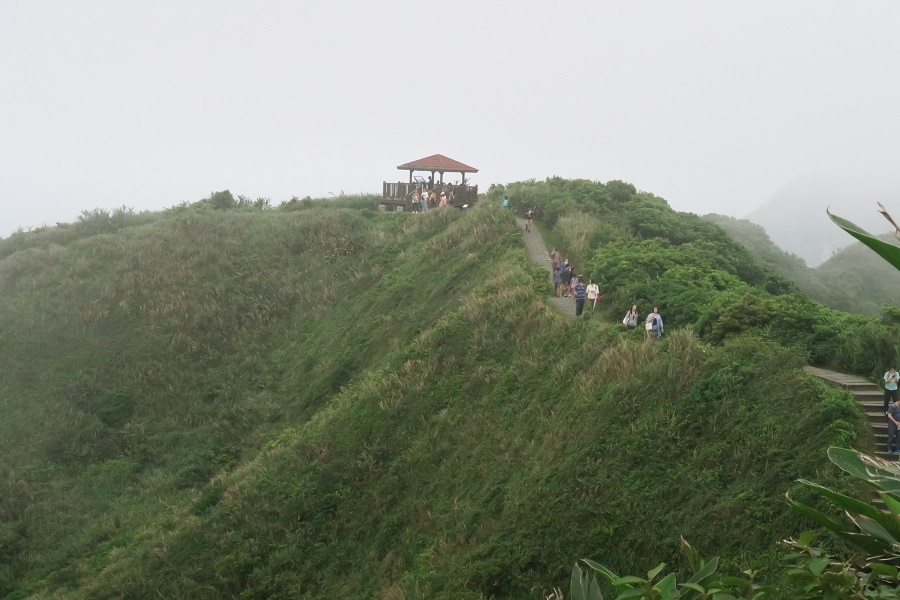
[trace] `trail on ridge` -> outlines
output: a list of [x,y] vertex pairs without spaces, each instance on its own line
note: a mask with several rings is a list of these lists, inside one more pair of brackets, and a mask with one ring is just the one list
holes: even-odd
[[[552,286],[552,262],[546,245],[539,231],[533,226],[530,231],[525,231],[525,219],[516,216],[516,221],[522,230],[526,248],[531,259],[536,263],[547,270]],[[575,317],[575,304],[573,298],[562,298],[554,296],[550,298],[551,304],[564,314]]]

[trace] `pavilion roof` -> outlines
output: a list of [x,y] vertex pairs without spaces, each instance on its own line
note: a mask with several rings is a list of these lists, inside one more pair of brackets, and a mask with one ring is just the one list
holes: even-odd
[[397,170],[406,170],[413,171],[417,170],[424,171],[450,172],[467,173],[477,173],[478,169],[452,159],[440,154],[430,156],[398,166]]

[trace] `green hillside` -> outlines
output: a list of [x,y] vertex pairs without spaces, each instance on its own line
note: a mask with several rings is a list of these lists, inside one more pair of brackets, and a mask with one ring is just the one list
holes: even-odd
[[[573,561],[588,555],[624,573],[678,561],[679,535],[707,555],[720,554],[729,563],[765,568],[777,563],[777,541],[810,525],[785,509],[784,492],[809,500],[794,480],[804,476],[842,489],[850,485],[822,458],[829,444],[869,446],[850,396],[802,374],[806,360],[870,376],[897,357],[896,328],[861,316],[832,312],[807,300],[713,224],[671,210],[664,201],[624,183],[553,180],[494,187],[474,210],[435,210],[424,215],[379,213],[374,198],[286,203],[277,208],[236,202],[226,193],[156,214],[93,211],[76,223],[0,239],[0,409],[0,595],[12,598],[340,598],[421,599],[541,598],[567,581]],[[572,320],[549,307],[547,276],[528,261],[513,214],[498,205],[505,192],[517,207],[534,206],[549,238],[600,281],[605,300],[590,318]],[[666,318],[666,337],[655,343],[618,323],[633,301],[644,311],[656,304]]]
[[[815,268],[808,268],[800,257],[783,251],[773,243],[762,227],[746,220],[712,214],[704,215],[705,219],[717,224],[748,249],[760,263],[791,280],[809,297],[833,309],[876,316],[882,315],[886,307],[896,307],[900,286],[900,274],[877,255],[860,243],[852,243]],[[894,239],[888,235],[883,238],[889,241]]]

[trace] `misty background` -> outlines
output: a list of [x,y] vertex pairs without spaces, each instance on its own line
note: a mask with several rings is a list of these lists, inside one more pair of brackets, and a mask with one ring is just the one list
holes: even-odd
[[119,2],[90,0],[76,4],[60,1],[0,2],[0,190],[3,206],[0,234],[75,220],[82,209],[126,207],[159,210],[221,190],[278,203],[291,197],[380,192],[382,181],[406,180],[396,166],[437,152],[481,169],[471,180],[479,186],[552,176],[598,180],[622,179],[668,200],[675,210],[746,217],[766,204],[790,205],[792,189],[808,199],[802,210],[828,228],[824,206],[878,232],[887,229],[873,209],[876,198],[899,214],[900,110],[900,44],[896,36],[900,3],[885,1],[648,2],[568,1],[553,3],[385,0],[381,2]]

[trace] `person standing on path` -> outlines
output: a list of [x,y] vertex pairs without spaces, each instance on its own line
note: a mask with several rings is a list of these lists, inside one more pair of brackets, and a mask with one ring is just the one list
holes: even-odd
[[655,338],[660,338],[663,333],[663,321],[658,312],[658,308],[654,307],[652,312],[648,314],[647,318],[645,319],[645,323],[649,323],[651,326],[647,331],[648,337],[652,337],[655,333]]
[[884,385],[884,402],[885,412],[887,413],[889,403],[889,399],[892,402],[898,400],[898,380],[900,376],[894,367],[892,367],[883,375]]
[[561,279],[561,275],[559,266],[558,265],[553,268],[553,280],[555,291],[555,297],[559,297],[560,295]]
[[[587,287],[584,282],[579,280],[574,289],[575,307],[575,312],[576,316],[581,316],[583,312],[586,296],[586,289]],[[574,273],[572,277],[576,277]]]
[[572,273],[568,266],[562,266],[560,275],[561,279],[561,289],[562,297],[569,297],[570,285],[572,278]]
[[525,212],[526,221],[525,232],[529,232],[533,223],[533,219],[534,213],[533,208],[528,208]]
[[897,446],[897,441],[898,427],[900,427],[900,398],[897,398],[889,407],[887,412],[888,422],[887,452],[889,455],[894,454],[899,454]]
[[561,256],[557,248],[554,248],[550,255],[551,256],[552,264],[553,268],[559,268],[561,261]]
[[592,278],[590,282],[586,289],[587,296],[587,300],[592,302],[592,311],[594,311],[596,307],[597,300],[602,299],[600,295],[599,288]]

